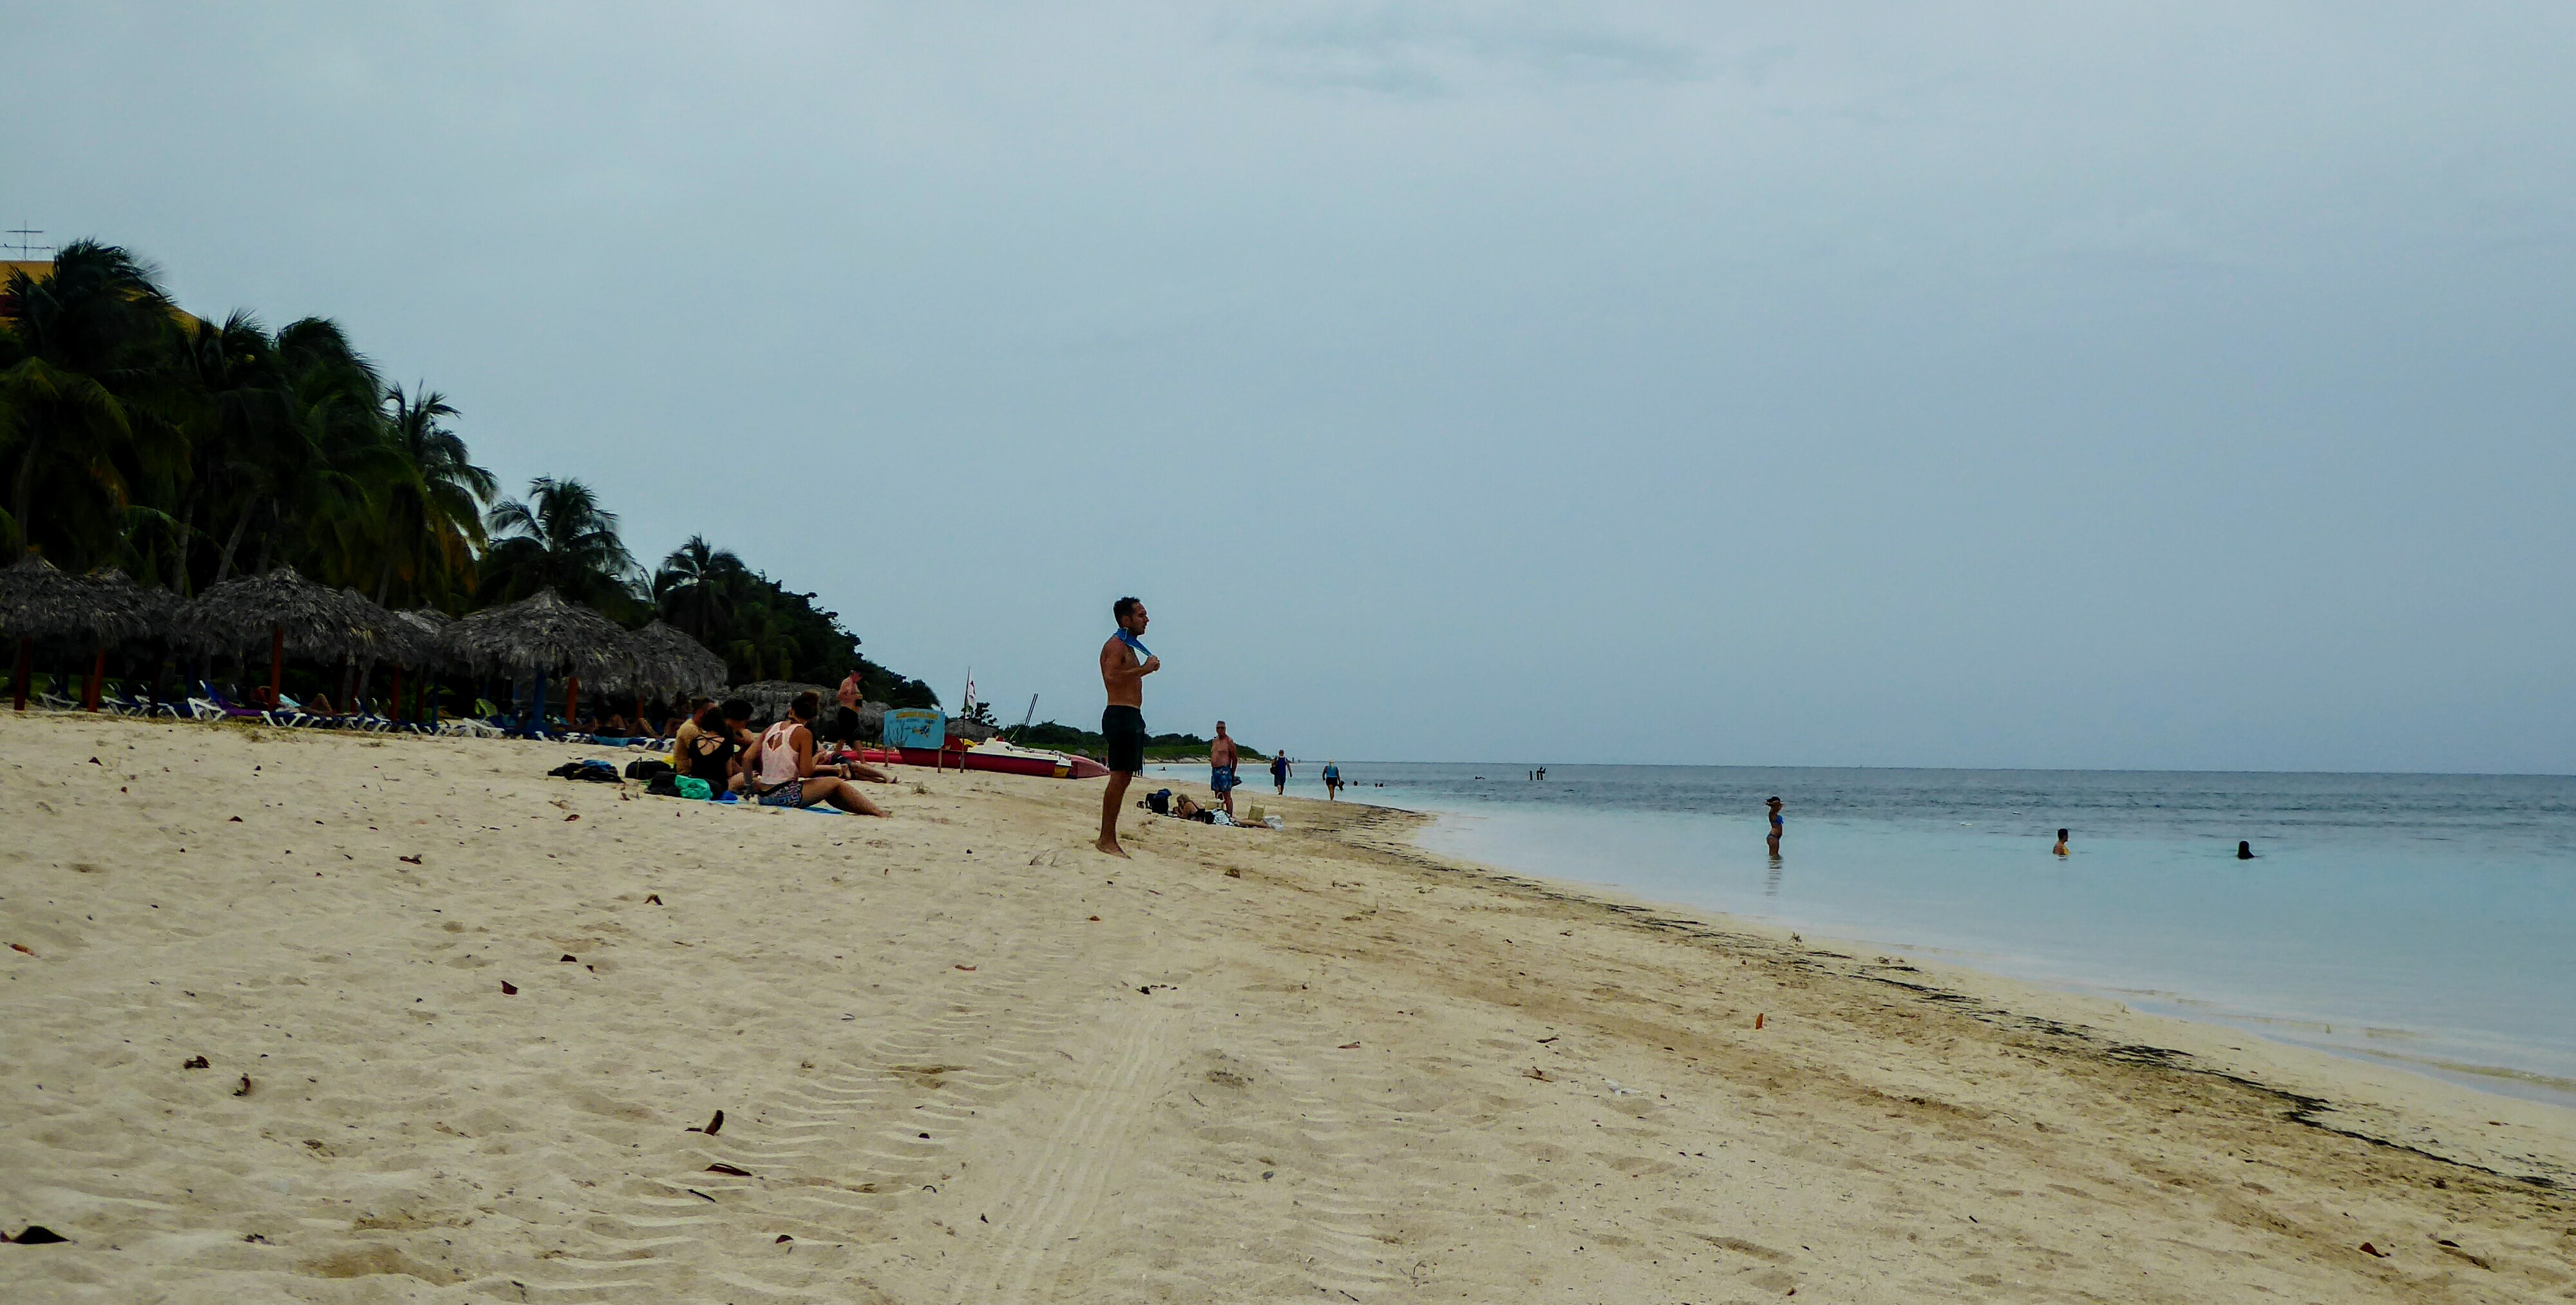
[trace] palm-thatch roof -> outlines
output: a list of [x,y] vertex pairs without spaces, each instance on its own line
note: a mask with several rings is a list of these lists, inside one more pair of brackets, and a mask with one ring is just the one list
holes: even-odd
[[121,570],[106,568],[91,571],[83,580],[94,604],[93,627],[88,631],[101,643],[130,638],[140,638],[162,631],[178,606],[175,596],[161,588],[145,588]]
[[727,668],[724,661],[687,633],[658,619],[625,638],[630,665],[626,673],[602,685],[603,689],[624,692],[687,695],[712,693],[725,685]]
[[352,643],[350,653],[353,659],[362,662],[387,661],[408,665],[420,665],[422,654],[415,627],[352,588],[339,591],[339,600],[348,620]]
[[463,660],[450,645],[455,619],[433,609],[420,608],[393,613],[393,619],[409,628],[411,658],[404,664],[416,667],[444,666]]
[[307,580],[291,567],[283,566],[260,575],[240,577],[212,586],[181,607],[171,619],[171,634],[180,641],[208,651],[240,649],[266,644],[280,632],[289,654],[327,659],[372,654],[379,641],[362,628],[367,618],[345,601],[343,593]]
[[478,670],[530,674],[570,673],[592,681],[614,681],[629,673],[626,631],[594,611],[565,601],[550,588],[519,602],[470,614],[449,629],[449,649]]
[[122,586],[65,574],[32,552],[0,573],[0,635],[12,638],[76,638],[103,643],[144,636],[154,629],[153,604],[141,588],[119,574],[116,579]]
[[783,718],[796,695],[809,691],[815,692],[828,702],[832,697],[832,690],[824,685],[774,680],[768,680],[733,686],[726,692],[729,696],[742,698],[753,706],[755,720],[765,722]]

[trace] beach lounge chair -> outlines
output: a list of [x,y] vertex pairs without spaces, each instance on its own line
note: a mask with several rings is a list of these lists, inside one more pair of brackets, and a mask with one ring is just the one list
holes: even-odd
[[254,720],[270,724],[281,724],[275,713],[244,707],[232,702],[209,682],[200,681],[198,686],[202,696],[189,699],[191,713],[199,720]]
[[123,715],[145,718],[164,716],[176,717],[180,714],[176,708],[153,699],[140,691],[126,695],[102,694],[102,708]]

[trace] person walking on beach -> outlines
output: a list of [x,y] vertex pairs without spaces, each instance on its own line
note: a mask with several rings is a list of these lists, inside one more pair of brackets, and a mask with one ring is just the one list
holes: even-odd
[[1225,721],[1218,721],[1210,752],[1211,786],[1228,818],[1233,819],[1233,795],[1238,783],[1237,774],[1239,755],[1237,744],[1229,735]]
[[1293,771],[1293,767],[1283,748],[1274,754],[1270,764],[1270,769],[1274,779],[1275,788],[1278,795],[1284,796],[1287,781]]
[[2054,855],[2061,858],[2066,858],[2071,854],[2068,843],[2069,835],[2069,830],[2062,828],[2057,831],[2057,840],[2053,850]]
[[1322,780],[1327,790],[1328,801],[1336,801],[1342,782],[1337,763],[1329,760],[1322,773]]
[[855,748],[859,740],[859,720],[858,713],[862,698],[859,667],[853,666],[836,691],[837,710],[831,737],[846,747]]
[[1769,855],[1775,858],[1780,856],[1780,846],[1784,828],[1782,799],[1776,795],[1767,799],[1769,830],[1766,840]]
[[1161,663],[1140,641],[1150,619],[1141,600],[1131,596],[1119,599],[1112,607],[1117,629],[1100,650],[1098,661],[1107,701],[1101,723],[1110,774],[1104,796],[1098,850],[1118,857],[1127,857],[1117,838],[1117,824],[1125,790],[1142,769],[1146,730],[1141,712],[1142,678],[1160,669]]

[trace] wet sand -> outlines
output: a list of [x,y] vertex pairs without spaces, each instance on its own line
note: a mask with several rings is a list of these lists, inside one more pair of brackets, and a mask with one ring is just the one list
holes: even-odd
[[2505,1301],[2576,1299],[2576,1115],[1856,948],[1508,876],[1417,852],[1400,813],[1249,795],[1290,822],[1285,834],[1130,817],[1132,863],[1087,849],[1098,784],[931,774],[883,794],[891,820],[717,808],[542,777],[580,749],[512,742],[392,739],[36,716],[0,720],[0,944],[0,1130],[0,1222],[49,1226],[69,1244],[0,1247],[0,1294],[13,1300],[1354,1301],[2118,1300]]

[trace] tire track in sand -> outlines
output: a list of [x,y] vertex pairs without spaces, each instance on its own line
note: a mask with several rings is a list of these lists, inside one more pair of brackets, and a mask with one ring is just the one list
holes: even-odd
[[1067,1242],[1091,1221],[1110,1182],[1136,1158],[1131,1137],[1148,1104],[1147,1083],[1170,1068],[1165,1015],[1155,1012],[1126,1016],[1114,1050],[1097,1062],[1098,1068],[1070,1092],[1055,1125],[1000,1204],[1005,1230],[997,1252],[961,1272],[949,1297],[960,1305],[1001,1305],[1030,1299],[1042,1278],[1065,1262]]

